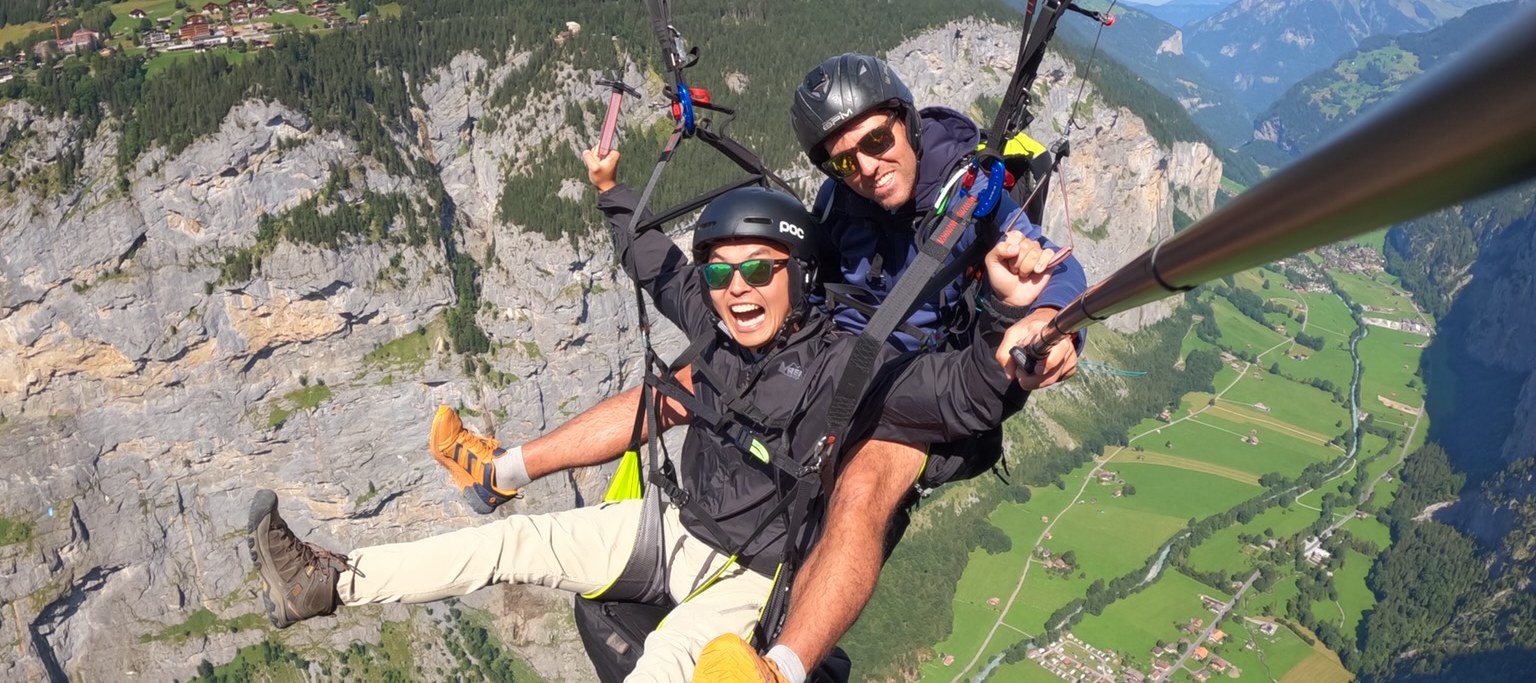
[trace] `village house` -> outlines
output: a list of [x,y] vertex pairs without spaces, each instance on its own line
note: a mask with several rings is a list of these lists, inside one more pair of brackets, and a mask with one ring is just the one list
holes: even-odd
[[210,2],[202,6],[201,10],[204,14],[211,15],[220,13],[224,10],[220,5]]
[[290,14],[299,12],[299,8],[292,4],[285,3],[285,4],[279,6],[276,12],[280,14]]
[[[180,38],[184,41],[191,42],[211,37],[212,33],[211,27],[204,21],[202,16],[198,15],[189,16],[187,23],[182,26],[179,32]],[[194,18],[199,19],[196,22],[192,21]]]
[[128,17],[135,19],[143,19],[148,15],[141,9],[134,9],[128,13]]
[[68,40],[61,42],[60,47],[63,51],[71,53],[95,50],[100,46],[100,37],[98,33],[82,29],[74,32]]
[[1307,561],[1315,565],[1322,564],[1332,557],[1331,552],[1321,547],[1322,539],[1318,537],[1314,536],[1306,539],[1303,546],[1303,552]]
[[1254,404],[1254,408],[1259,411],[1267,413],[1270,412],[1270,408],[1266,404],[1262,402],[1258,402]]
[[0,83],[4,83],[12,79],[13,75],[11,67],[8,65],[0,65]]
[[1226,637],[1226,634],[1219,628],[1212,631],[1208,638],[1209,641],[1218,644],[1222,643]]
[[1219,657],[1213,657],[1209,665],[1212,670],[1218,673],[1224,672],[1228,667],[1228,662]]
[[1115,472],[1107,470],[1102,470],[1096,475],[1100,483],[1111,483],[1115,481],[1118,475]]
[[1211,676],[1210,672],[1204,669],[1202,669],[1192,675],[1193,679],[1199,683],[1205,683]]
[[1203,661],[1208,658],[1210,653],[1209,649],[1203,646],[1199,646],[1194,650],[1193,657],[1198,661]]

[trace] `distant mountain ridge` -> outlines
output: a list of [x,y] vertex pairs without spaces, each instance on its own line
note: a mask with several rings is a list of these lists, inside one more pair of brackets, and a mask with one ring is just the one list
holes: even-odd
[[1516,3],[1500,3],[1476,8],[1434,30],[1391,37],[1379,36],[1366,40],[1359,49],[1349,52],[1328,68],[1316,72],[1297,83],[1255,120],[1255,141],[1244,149],[1265,165],[1275,165],[1313,148],[1342,126],[1389,97],[1418,76],[1453,57],[1504,22],[1515,12]]
[[1374,35],[1393,35],[1429,29],[1487,2],[1480,0],[1240,0],[1213,15],[1186,27],[1185,48],[1238,91],[1241,102],[1250,111],[1263,111],[1292,84],[1316,70],[1328,67],[1340,56]]
[[1112,8],[1117,21],[1099,36],[1097,24],[1068,16],[1058,27],[1058,37],[1086,54],[1098,36],[1098,49],[1124,65],[1159,91],[1175,100],[1188,111],[1191,118],[1215,140],[1226,146],[1237,146],[1251,138],[1251,113],[1238,106],[1239,94],[1185,50],[1184,35],[1180,29],[1138,6],[1122,4]]
[[1131,7],[1150,15],[1177,27],[1181,27],[1206,18],[1221,10],[1228,2],[1224,0],[1172,0],[1163,4],[1121,3],[1121,7]]

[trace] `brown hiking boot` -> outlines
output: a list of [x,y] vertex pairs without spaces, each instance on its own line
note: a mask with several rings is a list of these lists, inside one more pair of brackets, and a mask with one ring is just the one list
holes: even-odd
[[474,509],[481,514],[489,514],[497,507],[517,496],[517,491],[505,491],[495,486],[494,459],[504,452],[497,440],[479,436],[465,429],[455,410],[447,406],[440,406],[434,417],[429,438],[429,452],[449,473],[455,485]]
[[255,494],[250,511],[248,544],[252,560],[260,576],[263,598],[271,623],[280,629],[309,618],[333,613],[339,603],[336,588],[340,571],[349,567],[346,557],[298,539],[277,512],[277,496],[272,490],[260,490]]

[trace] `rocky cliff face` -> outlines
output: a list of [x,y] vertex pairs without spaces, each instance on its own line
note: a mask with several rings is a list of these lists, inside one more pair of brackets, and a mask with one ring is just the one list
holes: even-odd
[[1528,479],[1500,491],[1505,500],[1489,500],[1482,490],[1483,483],[1513,462],[1536,455],[1536,348],[1528,341],[1536,323],[1528,304],[1536,290],[1528,265],[1536,255],[1536,206],[1530,204],[1528,191],[1522,217],[1485,236],[1467,283],[1437,326],[1437,335],[1426,353],[1427,414],[1431,421],[1430,437],[1444,446],[1454,466],[1469,476],[1461,501],[1442,516],[1491,548],[1496,548],[1515,520],[1507,501],[1536,494],[1536,487]]
[[[478,523],[423,452],[429,418],[437,403],[474,407],[509,442],[528,439],[636,380],[638,350],[631,293],[602,241],[552,242],[496,218],[505,174],[537,168],[541,147],[573,153],[586,142],[560,124],[566,103],[596,99],[586,86],[596,74],[566,74],[569,86],[527,100],[550,111],[518,116],[486,110],[494,85],[522,64],[515,47],[499,72],[467,53],[422,84],[416,131],[398,140],[402,156],[428,160],[448,199],[437,213],[448,247],[360,239],[336,250],[279,243],[247,279],[220,277],[229,253],[255,244],[261,215],[279,216],[323,192],[337,167],[351,180],[339,201],[355,201],[363,192],[396,193],[422,204],[432,195],[423,178],[391,174],[348,139],[312,128],[303,113],[254,99],[232,110],[219,131],[175,155],[151,151],[120,184],[113,157],[117,122],[107,121],[89,144],[79,182],[61,191],[25,183],[0,205],[0,516],[32,527],[29,538],[0,548],[0,680],[117,680],[126,672],[154,680],[190,677],[202,659],[221,663],[268,634],[244,616],[260,611],[244,543],[247,504],[257,487],[280,491],[284,515],[303,537],[339,549],[412,538]],[[1160,149],[1131,112],[1092,105],[1050,209],[1051,236],[1067,243],[1067,217],[1077,227],[1077,252],[1095,279],[1170,232],[1173,206],[1197,216],[1211,209],[1220,167],[1202,144]],[[923,100],[968,109],[978,96],[1000,94],[1019,34],[997,26],[961,22],[915,38],[889,53]],[[570,629],[565,596],[543,590],[498,588],[469,600],[499,616],[500,633],[552,681],[592,679]],[[440,317],[456,301],[446,253],[454,249],[482,260],[480,321],[495,346],[472,375],[448,347]],[[0,106],[0,130],[27,131],[6,145],[21,177],[37,176],[81,130],[16,102]],[[425,613],[396,607],[306,623],[282,633],[290,647],[329,651],[356,641],[379,642],[381,618],[433,624]],[[561,509],[588,501],[606,481],[599,471],[538,481],[513,507],[517,513]],[[1059,131],[1078,85],[1055,59],[1045,65],[1044,141]],[[551,201],[592,202],[582,178],[571,178]],[[630,106],[626,126],[643,127],[657,112]],[[1163,314],[1149,307],[1116,323],[1130,326]],[[215,627],[187,628],[199,609],[216,617]],[[806,187],[820,180],[807,166],[788,173]],[[472,122],[488,114],[503,122],[489,133]],[[663,332],[659,344],[676,349],[676,335]],[[627,81],[646,82],[631,65]]]
[[[1144,122],[1128,109],[1106,106],[1090,84],[1082,93],[1073,130],[1065,132],[1072,144],[1070,157],[1061,165],[1062,175],[1053,179],[1044,222],[1047,235],[1060,244],[1076,243],[1075,253],[1087,270],[1090,283],[1106,277],[1119,266],[1173,232],[1172,217],[1175,208],[1195,217],[1210,212],[1220,183],[1221,165],[1210,148],[1202,143],[1178,143],[1168,150],[1151,137]],[[999,94],[1006,86],[1019,37],[1017,30],[970,22],[958,22],[898,46],[887,54],[891,64],[907,81],[917,101],[944,104],[981,117],[973,103],[982,96]],[[1082,83],[1065,61],[1051,53],[1042,64],[1035,92],[1040,95],[1031,135],[1048,146],[1062,136]],[[1167,316],[1168,304],[1154,303],[1113,318],[1108,324],[1116,329],[1133,330]]]

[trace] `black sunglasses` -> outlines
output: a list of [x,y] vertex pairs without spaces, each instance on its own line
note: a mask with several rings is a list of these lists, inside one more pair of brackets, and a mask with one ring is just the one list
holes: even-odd
[[892,111],[881,125],[868,131],[857,143],[855,147],[833,156],[821,163],[821,168],[830,175],[840,179],[850,177],[858,171],[857,153],[861,152],[867,156],[877,156],[888,151],[895,145],[896,137],[891,127],[899,114]]
[[789,264],[789,259],[751,259],[737,264],[722,262],[710,262],[700,266],[706,284],[710,290],[725,289],[729,284],[735,271],[739,270],[745,283],[754,287],[761,287],[770,283],[775,271]]

